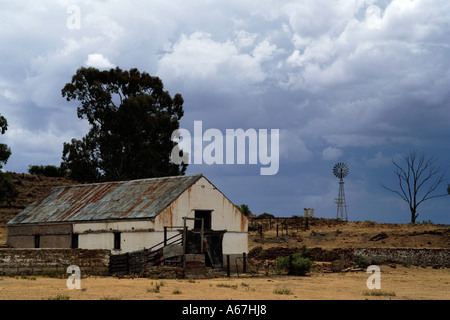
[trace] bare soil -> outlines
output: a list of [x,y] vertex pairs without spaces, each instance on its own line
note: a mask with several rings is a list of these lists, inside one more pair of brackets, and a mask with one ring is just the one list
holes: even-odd
[[[303,277],[273,274],[252,276],[248,275],[239,277],[234,273],[230,278],[224,277],[209,279],[159,279],[131,278],[121,279],[110,277],[89,277],[81,279],[81,289],[68,289],[66,284],[67,278],[59,279],[36,276],[20,276],[12,277],[4,276],[0,278],[0,300],[34,300],[64,298],[72,300],[97,300],[101,299],[144,300],[282,300],[302,299],[383,300],[387,299],[404,300],[450,300],[450,269],[417,266],[381,265],[381,290],[376,290],[379,296],[373,296],[365,284],[370,275],[363,271],[355,271],[332,273],[321,272],[320,262],[315,262],[316,270]],[[249,252],[258,247],[264,250],[270,249],[275,252],[284,248],[319,247],[326,249],[341,248],[388,247],[427,248],[450,248],[450,226],[429,224],[390,224],[370,222],[348,222],[331,219],[314,218],[309,220],[308,230],[304,229],[299,219],[287,219],[288,231],[281,231],[282,220],[259,221],[261,231],[249,231]],[[72,185],[77,183],[64,178],[49,178],[23,174],[11,174],[19,190],[19,197],[8,207],[0,208],[0,245],[6,243],[6,222],[32,202],[48,193],[52,187],[60,185]],[[279,224],[278,236],[275,223]],[[159,290],[153,290],[160,284]]]
[[341,221],[333,219],[327,219],[315,218],[310,221],[308,230],[304,230],[300,225],[297,227],[294,222],[301,219],[290,219],[288,232],[279,230],[277,237],[276,225],[274,221],[270,230],[267,222],[263,222],[265,229],[260,233],[256,231],[249,232],[249,248],[260,246],[264,249],[275,247],[300,247],[304,245],[309,248],[314,247],[321,247],[325,249],[342,248],[450,248],[450,225],[422,224],[398,224],[352,221]]
[[[81,289],[67,289],[66,279],[59,279],[40,277],[35,278],[7,277],[0,278],[0,300],[40,300],[54,299],[58,297],[73,300],[104,300],[109,299],[132,300],[306,300],[310,299],[321,300],[450,300],[450,269],[446,268],[437,269],[413,266],[407,267],[398,265],[394,268],[390,266],[381,266],[381,289],[369,290],[365,284],[370,275],[364,272],[328,273],[312,273],[307,276],[301,277],[278,275],[273,275],[266,277],[238,277],[234,275],[229,278],[201,279],[162,279],[158,280],[141,278],[129,279],[121,279],[109,277],[92,277],[81,279]],[[373,290],[382,295],[376,296],[370,295]],[[159,290],[153,290],[160,284]]]

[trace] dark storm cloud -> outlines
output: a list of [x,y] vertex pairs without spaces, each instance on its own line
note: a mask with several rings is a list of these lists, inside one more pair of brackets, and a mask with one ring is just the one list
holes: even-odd
[[[318,215],[333,217],[337,183],[329,170],[336,161],[348,161],[352,170],[348,182],[348,198],[355,218],[387,211],[379,219],[390,219],[398,209],[395,199],[378,188],[380,179],[391,180],[390,158],[414,148],[422,149],[437,156],[443,165],[450,163],[450,153],[446,139],[450,132],[450,121],[448,85],[450,81],[450,47],[448,43],[450,4],[447,0],[411,0],[265,1],[103,1],[94,3],[87,1],[22,1],[2,4],[0,43],[0,112],[9,120],[10,128],[1,139],[12,148],[13,154],[5,170],[24,172],[29,164],[59,164],[63,142],[82,137],[88,129],[86,123],[76,118],[76,103],[68,103],[61,96],[61,89],[80,66],[136,68],[161,77],[170,94],[180,92],[185,99],[183,126],[190,130],[195,120],[201,120],[206,128],[280,129],[280,171],[273,177],[259,177],[259,167],[190,165],[189,172],[203,171],[232,199],[249,205],[257,213],[273,211],[280,215],[298,214],[304,207],[315,207]],[[72,6],[79,8],[79,28],[68,28],[74,11],[67,11]],[[436,219],[444,220],[444,206],[433,209]]]

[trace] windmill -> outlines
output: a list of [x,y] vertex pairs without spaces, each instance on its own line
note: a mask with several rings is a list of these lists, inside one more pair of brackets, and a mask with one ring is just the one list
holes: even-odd
[[338,197],[334,199],[337,204],[337,218],[341,218],[343,221],[344,217],[344,211],[345,213],[345,218],[346,222],[348,220],[347,213],[347,207],[345,199],[344,184],[344,180],[343,180],[348,174],[349,170],[348,166],[344,163],[342,162],[338,162],[340,163],[336,163],[333,169],[333,173],[336,177],[340,179],[339,182],[339,190]]

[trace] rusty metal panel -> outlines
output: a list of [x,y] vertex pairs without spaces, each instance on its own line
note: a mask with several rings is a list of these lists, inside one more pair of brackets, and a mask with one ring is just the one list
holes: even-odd
[[195,175],[145,179],[129,181],[101,183],[71,186],[56,187],[49,195],[33,203],[11,220],[7,224],[21,224],[51,222],[72,222],[106,220],[153,218],[173,202],[180,195],[202,177],[202,173]]

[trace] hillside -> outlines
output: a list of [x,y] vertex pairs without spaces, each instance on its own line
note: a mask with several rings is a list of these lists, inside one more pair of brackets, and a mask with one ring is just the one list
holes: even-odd
[[10,207],[0,207],[0,245],[6,243],[6,223],[13,217],[34,201],[44,196],[50,192],[52,188],[57,186],[79,184],[75,181],[67,178],[55,177],[47,177],[21,173],[12,173],[8,172],[17,188],[19,193],[18,197],[12,203]]
[[279,219],[279,228],[278,237],[276,233],[276,221],[272,221],[271,229],[267,220],[258,221],[254,222],[263,226],[262,231],[249,231],[249,248],[261,247],[265,250],[269,248],[290,248],[306,246],[307,248],[320,247],[325,249],[340,248],[406,248],[450,248],[450,225],[420,224],[397,224],[353,221],[342,221],[334,219],[310,218],[308,230],[303,227],[303,218],[287,219],[288,235],[285,230],[281,231],[281,225],[284,219]]
[[[304,227],[304,218],[298,218],[253,220],[249,222],[252,230],[259,224],[261,233],[257,230],[249,232],[249,250],[258,247],[265,249],[272,248],[291,248],[304,246],[309,247],[335,248],[368,247],[403,247],[426,248],[450,248],[450,225],[418,224],[397,224],[366,222],[347,222],[334,219],[310,218],[307,231]],[[0,245],[6,243],[6,223],[31,203],[50,192],[52,188],[56,186],[77,184],[77,182],[66,178],[56,178],[17,173],[8,173],[12,178],[20,194],[10,207],[0,207]],[[277,222],[279,226],[278,237],[275,230]],[[288,234],[286,234],[285,227],[286,223],[288,227]]]

